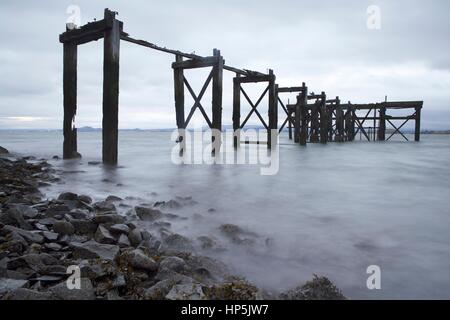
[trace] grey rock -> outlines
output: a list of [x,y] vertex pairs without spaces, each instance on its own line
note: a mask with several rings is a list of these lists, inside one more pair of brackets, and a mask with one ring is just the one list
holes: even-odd
[[148,221],[153,221],[161,218],[162,217],[162,213],[160,210],[148,208],[146,207],[136,206],[135,209],[137,215],[141,220]]
[[47,231],[43,231],[42,234],[47,241],[56,241],[58,239],[59,235],[58,233]]
[[98,212],[116,212],[116,208],[114,204],[110,202],[106,201],[101,201],[93,204],[94,209]]
[[134,268],[140,269],[148,271],[155,271],[159,268],[158,267],[157,263],[151,258],[147,256],[144,252],[138,249],[136,249],[131,251],[125,252],[122,256],[127,263]]
[[25,220],[22,214],[22,210],[18,209],[21,206],[17,205],[16,206],[6,211],[7,212],[0,213],[0,222],[6,225],[9,225],[21,228],[21,229],[30,230],[32,229],[32,226],[26,221]]
[[26,280],[9,279],[5,278],[0,278],[0,295],[2,295],[8,292],[14,291],[24,286],[28,281]]
[[99,214],[94,217],[94,221],[99,224],[106,224],[110,223],[115,224],[121,224],[125,222],[125,217],[122,216],[118,214]]
[[70,212],[70,208],[66,205],[58,204],[57,205],[53,205],[48,208],[45,212],[45,216],[49,218],[52,218],[56,216],[62,216],[65,214]]
[[181,272],[186,269],[187,265],[185,261],[181,258],[174,256],[168,256],[170,257],[163,258],[160,263],[160,268],[166,268],[177,272]]
[[169,300],[200,300],[205,298],[205,295],[203,291],[202,286],[198,284],[193,283],[191,284],[179,284],[174,286],[166,296],[165,298]]
[[65,221],[58,221],[53,224],[53,231],[59,234],[64,235],[71,235],[75,233],[75,229],[73,225],[69,222]]
[[82,243],[73,242],[69,245],[74,249],[73,254],[74,259],[94,259],[99,258],[103,260],[114,260],[119,252],[119,247],[115,245],[103,244],[98,243],[92,240]]
[[57,223],[57,220],[53,218],[44,218],[39,220],[38,219],[38,223],[46,226],[52,226],[56,221]]
[[118,288],[125,287],[127,283],[126,282],[125,278],[123,274],[119,274],[115,279],[112,284],[113,289],[114,288]]
[[191,240],[179,234],[174,233],[164,237],[163,242],[165,247],[169,249],[172,249],[184,251],[189,251],[193,250],[193,246]]
[[127,234],[130,232],[130,228],[126,225],[124,224],[116,224],[109,227],[109,230],[114,233],[118,233]]
[[73,219],[82,219],[84,220],[90,218],[89,211],[85,209],[81,209],[77,208],[76,209],[72,209],[69,214]]
[[78,198],[78,200],[83,202],[87,204],[91,204],[92,202],[92,198],[86,195],[80,195]]
[[115,202],[122,201],[123,199],[119,197],[113,195],[109,195],[105,200],[107,202]]
[[128,238],[125,234],[121,234],[118,239],[117,243],[121,248],[126,247],[130,247],[131,245],[131,244]]
[[77,219],[71,219],[70,222],[74,227],[75,231],[76,234],[81,235],[91,235],[95,233],[97,229],[98,225],[98,224],[91,220]]
[[0,154],[2,155],[9,154],[9,151],[7,149],[0,146]]
[[134,229],[129,232],[128,237],[130,241],[132,246],[137,247],[143,240],[141,232],[139,229]]
[[70,192],[63,192],[65,193],[61,193],[58,197],[58,200],[69,200],[73,201],[78,200],[78,195],[74,193]]
[[116,242],[116,240],[111,234],[103,225],[99,225],[95,234],[95,240],[100,243],[105,244],[115,244]]
[[22,216],[26,219],[33,219],[39,214],[38,210],[32,207],[26,205],[16,204],[11,207],[14,209],[15,209],[20,212]]
[[17,235],[21,237],[27,241],[31,243],[43,243],[44,241],[44,237],[38,233],[40,232],[38,231],[29,231],[7,225],[7,226],[3,227],[3,231],[12,233]]
[[90,280],[85,278],[80,278],[80,285],[81,283],[80,289],[69,289],[66,282],[63,282],[53,287],[49,287],[49,291],[56,299],[67,300],[94,300],[96,297],[94,288]]
[[28,254],[12,259],[7,262],[7,268],[11,270],[15,270],[19,268],[28,268],[34,271],[39,272],[46,271],[48,266],[52,266],[57,265],[58,261],[56,258],[48,254],[44,253],[38,254],[34,253],[32,254]]
[[60,244],[55,243],[51,242],[53,243],[45,243],[44,246],[46,248],[53,251],[59,251],[63,248],[62,247]]
[[27,300],[50,300],[54,298],[52,294],[48,292],[42,292],[25,288],[19,288],[14,291],[9,293],[5,296],[5,300],[22,300],[20,301]]
[[36,229],[43,231],[49,231],[48,227],[44,225],[39,223],[35,223],[35,225],[34,225]]
[[167,279],[160,281],[151,287],[145,290],[145,291],[144,295],[146,299],[155,300],[163,300],[165,297],[170,291],[174,285],[174,281]]

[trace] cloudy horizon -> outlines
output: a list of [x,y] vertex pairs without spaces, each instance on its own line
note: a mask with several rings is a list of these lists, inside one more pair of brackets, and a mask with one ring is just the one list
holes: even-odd
[[[124,22],[124,30],[133,37],[171,48],[206,56],[211,55],[213,47],[220,49],[227,65],[265,72],[273,68],[279,86],[298,86],[305,81],[311,92],[325,91],[329,97],[339,96],[341,101],[357,103],[382,102],[387,95],[389,101],[408,100],[423,100],[422,129],[450,129],[450,110],[447,104],[450,99],[450,66],[449,47],[450,21],[446,16],[450,6],[448,1],[359,1],[322,1],[318,3],[310,1],[228,1],[224,2],[192,1],[187,7],[174,1],[135,1],[131,2],[105,1],[16,1],[5,0],[0,3],[0,11],[2,43],[0,53],[0,128],[57,129],[62,128],[62,45],[58,40],[68,17],[66,10],[69,5],[78,5],[81,10],[81,24],[101,18],[106,7],[119,12],[118,19]],[[175,127],[172,61],[174,56],[121,41],[119,127],[148,129]],[[80,46],[78,60],[78,110],[76,120],[77,127],[101,127],[102,83],[102,40]],[[232,73],[224,72],[223,125],[231,124],[232,102]],[[367,27],[367,7],[377,5],[381,11],[381,28],[373,31]],[[195,90],[199,90],[207,74],[208,70],[195,70],[185,73]],[[191,125],[202,127],[205,123],[197,111]],[[211,95],[207,93],[202,103],[209,114]],[[186,91],[186,114],[194,102]],[[248,91],[256,101],[261,85]],[[266,106],[261,105],[262,114],[267,115]],[[250,123],[258,124],[256,116]]]

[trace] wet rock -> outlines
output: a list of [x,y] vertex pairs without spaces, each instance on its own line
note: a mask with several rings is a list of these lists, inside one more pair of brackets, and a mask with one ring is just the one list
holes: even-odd
[[48,227],[44,225],[39,223],[35,223],[34,225],[36,229],[43,231],[49,231]]
[[58,233],[47,231],[43,231],[42,234],[47,241],[56,241],[58,239],[59,235]]
[[122,216],[118,214],[98,214],[94,217],[94,221],[98,224],[121,224],[125,222],[125,217]]
[[16,254],[20,254],[25,251],[27,247],[27,243],[25,241],[13,240],[12,241],[8,241],[0,245],[0,251],[4,253],[6,255]]
[[70,192],[63,192],[65,193],[61,193],[58,197],[58,200],[65,200],[74,201],[78,200],[78,195],[74,193]]
[[110,226],[109,229],[112,233],[119,234],[128,234],[130,232],[130,228],[127,225],[123,224],[117,224]]
[[7,264],[7,268],[11,270],[15,270],[19,268],[28,268],[36,272],[41,272],[46,270],[48,266],[57,265],[58,261],[56,258],[48,254],[44,253],[37,254],[33,253],[34,254],[28,254],[9,260]]
[[85,278],[80,278],[80,289],[72,289],[74,290],[69,289],[66,282],[63,282],[53,287],[49,287],[49,291],[56,299],[67,300],[94,300],[96,297],[94,288],[90,280]]
[[128,237],[132,246],[137,247],[143,240],[142,236],[141,231],[137,229],[134,229],[129,232]]
[[15,207],[8,210],[6,212],[0,213],[0,222],[6,225],[9,225],[17,227],[23,229],[27,230],[31,230],[32,226],[26,221],[25,220],[22,214],[22,210],[17,209],[21,207],[17,205]]
[[61,235],[71,235],[75,233],[75,229],[73,225],[69,222],[65,221],[58,221],[53,224],[53,231]]
[[137,215],[141,220],[148,221],[153,221],[161,218],[162,217],[162,213],[160,210],[148,208],[146,207],[136,206],[135,209]]
[[53,251],[60,251],[62,248],[63,247],[59,244],[55,243],[51,242],[53,243],[45,243],[44,246],[46,249]]
[[156,284],[145,290],[145,291],[144,295],[145,299],[156,300],[161,300],[165,299],[165,297],[170,291],[174,285],[174,281],[167,279],[166,279],[156,283]]
[[32,207],[24,205],[18,204],[14,205],[11,208],[17,210],[22,215],[24,219],[34,219],[39,214],[38,210]]
[[85,219],[83,220],[90,218],[90,214],[88,210],[84,209],[83,209],[75,208],[77,209],[72,209],[69,213],[70,216],[74,219]]
[[172,288],[166,296],[165,298],[169,300],[200,300],[205,298],[205,294],[204,294],[202,286],[198,284],[192,283],[194,284],[181,284],[173,286]]
[[172,249],[184,251],[191,251],[193,250],[193,246],[191,240],[179,234],[174,233],[164,237],[163,241],[164,247],[168,249]]
[[28,281],[26,280],[18,280],[14,279],[0,278],[0,295],[2,295],[8,292],[14,291],[24,286]]
[[175,200],[172,199],[166,202],[164,201],[160,202],[156,202],[155,204],[155,207],[160,207],[164,209],[179,209],[182,207],[181,203]]
[[117,196],[111,195],[110,195],[104,200],[107,202],[118,202],[123,200],[123,199]]
[[87,204],[91,204],[92,202],[92,198],[86,195],[80,195],[79,197],[78,195],[78,200],[82,202]]
[[200,243],[201,248],[204,249],[211,249],[215,247],[216,247],[217,243],[216,240],[211,237],[205,236],[199,236],[197,239]]
[[20,301],[27,300],[50,300],[54,298],[54,297],[51,293],[47,292],[42,292],[25,288],[19,288],[14,291],[7,294],[4,298],[6,300],[22,300]]
[[130,247],[131,245],[129,238],[124,234],[121,234],[118,239],[117,243],[121,248],[126,247]]
[[279,298],[286,300],[342,300],[346,299],[342,293],[329,279],[325,277],[321,277],[314,275],[313,279],[305,284],[296,288],[281,294]]
[[70,208],[66,205],[59,204],[55,205],[51,205],[45,212],[45,216],[49,218],[52,218],[56,216],[64,216],[65,214],[70,212]]
[[56,221],[57,223],[57,220],[53,218],[44,218],[39,220],[38,219],[38,223],[46,226],[52,226]]
[[77,219],[71,219],[70,222],[73,226],[76,234],[81,235],[93,235],[97,230],[98,224],[91,220]]
[[174,256],[168,256],[170,257],[163,258],[160,263],[160,268],[166,268],[172,270],[176,272],[180,272],[184,271],[187,267],[186,263],[182,258]]
[[116,212],[116,208],[114,204],[110,202],[106,201],[101,201],[100,202],[96,202],[93,206],[96,211],[101,213],[108,212]]
[[95,234],[95,240],[100,243],[105,244],[115,244],[116,242],[116,240],[111,234],[104,226],[100,225],[99,225]]
[[9,151],[7,149],[0,146],[0,155],[4,155],[9,154]]
[[262,299],[261,295],[261,291],[256,287],[242,280],[237,279],[232,281],[228,282],[221,283],[210,286],[204,288],[205,298],[212,300],[258,300]]
[[115,245],[103,244],[98,243],[92,240],[82,243],[74,242],[69,245],[74,249],[73,254],[74,259],[96,259],[98,258],[104,260],[114,260],[117,255],[118,255],[119,251],[119,247]]
[[252,245],[255,243],[255,239],[253,239],[257,237],[257,234],[249,231],[244,230],[238,226],[233,224],[224,224],[219,227],[220,232],[230,240],[234,243],[241,245]]
[[19,239],[22,238],[29,242],[30,243],[43,243],[44,241],[44,237],[38,233],[40,233],[40,231],[29,231],[7,225],[3,227],[2,232],[11,233],[11,237],[15,238],[19,238],[17,237],[20,236]]
[[151,258],[146,255],[143,251],[138,249],[133,249],[135,250],[128,251],[123,253],[121,257],[125,262],[134,268],[152,272],[156,271],[158,268],[158,264]]

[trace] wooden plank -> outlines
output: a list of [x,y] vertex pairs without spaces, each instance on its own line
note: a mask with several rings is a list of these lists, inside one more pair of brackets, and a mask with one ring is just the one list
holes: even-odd
[[114,19],[112,23],[112,28],[105,32],[104,45],[104,68],[103,91],[103,126],[102,130],[103,140],[103,162],[107,164],[113,165],[117,164],[118,156],[118,115],[119,93],[119,67],[120,45],[120,26],[119,21]]
[[218,57],[212,56],[211,57],[207,57],[196,59],[182,61],[180,62],[176,62],[172,63],[172,68],[180,68],[187,69],[200,68],[209,67],[217,65],[218,61]]
[[77,151],[76,130],[73,126],[74,118],[76,114],[77,106],[77,45],[74,43],[64,43],[64,55],[63,78],[63,106],[64,110],[63,131],[64,138],[63,147],[63,159],[69,159],[77,156]]
[[265,82],[274,81],[274,75],[255,75],[253,76],[249,76],[241,77],[238,79],[239,83],[250,83],[255,82],[253,83],[260,82]]
[[62,43],[73,43],[80,44],[99,39],[103,37],[106,30],[110,28],[107,24],[106,20],[105,19],[98,21],[89,23],[77,29],[69,30],[59,35],[59,41]]
[[279,87],[277,91],[279,93],[285,93],[300,92],[305,89],[303,88],[305,87]]

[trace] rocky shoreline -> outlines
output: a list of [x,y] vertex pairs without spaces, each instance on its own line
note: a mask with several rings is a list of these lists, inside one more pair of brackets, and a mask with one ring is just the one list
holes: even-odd
[[[128,215],[120,214],[117,209],[122,199],[116,196],[109,196],[104,201],[94,202],[89,196],[67,192],[60,194],[57,199],[45,199],[38,188],[59,181],[55,171],[45,159],[37,160],[30,157],[11,156],[5,148],[0,148],[0,299],[12,300],[85,299],[91,300],[98,299],[116,300],[125,299],[227,299],[242,300],[265,299],[345,299],[341,292],[327,278],[315,276],[312,280],[285,293],[277,294],[266,292],[238,277],[233,276],[225,265],[211,258],[197,254],[188,238],[170,231],[170,220],[181,218],[174,214],[166,213],[165,209],[193,200],[189,198],[180,198],[167,202],[140,205],[130,209]],[[237,241],[245,241],[239,234],[244,231],[233,225],[223,225],[221,230]],[[80,272],[80,289],[69,289],[67,283],[73,281],[76,271]],[[208,245],[209,239],[204,238],[204,245]]]

